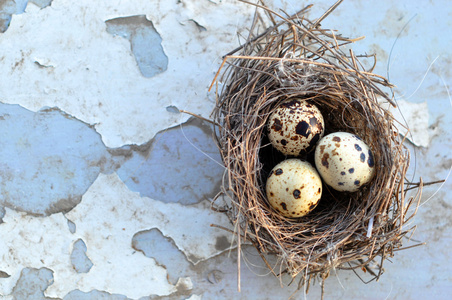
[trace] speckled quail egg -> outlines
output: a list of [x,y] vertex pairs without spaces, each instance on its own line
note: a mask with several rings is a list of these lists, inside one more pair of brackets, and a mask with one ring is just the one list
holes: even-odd
[[322,182],[319,175],[313,166],[307,162],[298,159],[292,158],[283,161],[275,166],[270,173],[266,185],[266,191],[267,197],[271,206],[285,217],[296,218],[306,215],[316,207],[322,195]]
[[306,101],[296,98],[292,98],[279,105],[270,116],[267,123],[268,136],[273,147],[285,155],[297,156],[310,151],[323,136],[324,132],[324,120],[322,115],[317,106]]
[[353,134],[345,132],[335,132],[323,137],[318,144],[315,151],[315,164],[318,171],[324,182],[337,191],[342,191],[355,192],[363,185],[369,182],[375,174],[374,159],[373,155],[369,147],[357,136]]

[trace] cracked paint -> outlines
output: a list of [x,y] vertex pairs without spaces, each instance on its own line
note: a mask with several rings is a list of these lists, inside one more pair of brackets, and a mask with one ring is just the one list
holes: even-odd
[[99,135],[88,126],[57,109],[44,109],[34,113],[19,106],[0,103],[0,157],[5,158],[0,161],[0,204],[4,206],[35,215],[43,216],[58,212],[67,212],[80,202],[82,196],[103,169],[103,163],[108,155]]
[[[217,148],[212,139],[212,128],[197,119],[192,119],[182,125],[159,132],[152,141],[142,147],[142,152],[135,151],[131,154],[130,152],[112,151],[114,153],[131,155],[116,172],[124,183],[133,191],[138,191],[141,195],[165,202],[175,202],[188,205],[197,203],[207,198],[212,198],[218,192],[224,168]],[[123,150],[130,149],[130,147],[123,147]]]
[[165,267],[168,273],[168,278],[171,283],[175,284],[180,277],[185,277],[191,264],[187,259],[182,251],[179,250],[171,238],[163,236],[160,230],[156,228],[153,228],[149,230],[145,230],[135,233],[132,239],[132,247],[137,250],[142,252],[147,257],[155,259],[157,263]]
[[[97,289],[126,294],[136,298],[147,295],[168,295],[175,291],[176,287],[167,281],[165,269],[156,265],[154,261],[135,251],[130,246],[131,235],[129,239],[119,227],[117,232],[102,231],[102,225],[88,225],[91,229],[86,236],[69,233],[65,216],[60,213],[44,218],[38,218],[6,209],[4,223],[0,224],[0,254],[1,260],[0,269],[11,277],[1,279],[0,290],[0,295],[8,295],[12,293],[21,271],[24,267],[41,268],[51,268],[55,275],[54,283],[47,288],[46,295],[50,297],[57,297],[61,298],[69,292],[78,288],[82,290],[90,290]],[[88,273],[76,273],[71,263],[71,245],[80,237],[85,241],[88,249],[87,254],[94,265]],[[86,233],[86,227],[78,224],[77,232]],[[33,255],[29,254],[29,249],[33,249]],[[130,280],[125,281],[123,275]],[[102,215],[97,212],[97,218]],[[10,236],[16,237],[12,240]]]
[[[224,235],[223,231],[209,226],[213,224],[228,226],[229,222],[225,215],[216,213],[210,210],[210,205],[203,202],[196,205],[186,206],[176,203],[166,203],[146,197],[140,197],[138,193],[131,192],[115,173],[108,175],[100,174],[98,178],[83,197],[83,201],[65,216],[77,225],[76,235],[82,237],[90,251],[89,257],[96,266],[95,258],[92,252],[99,247],[105,248],[105,237],[112,243],[117,239],[130,250],[130,243],[134,234],[145,229],[158,228],[164,235],[172,238],[179,249],[195,264],[221,252],[215,246],[215,237]],[[104,216],[103,222],[96,221],[99,216]],[[190,231],[185,230],[190,225]],[[93,234],[94,232],[103,234]],[[203,238],[208,235],[208,239]]]
[[[6,213],[0,226],[0,270],[11,276],[1,279],[0,295],[10,295],[23,267],[43,268],[51,268],[55,275],[54,283],[47,288],[46,295],[50,297],[62,297],[76,288],[85,291],[97,289],[136,298],[148,295],[168,295],[177,291],[176,286],[168,282],[166,269],[158,265],[155,261],[132,248],[133,235],[138,232],[158,227],[163,235],[171,237],[190,262],[195,264],[221,253],[224,249],[218,251],[215,237],[224,237],[224,231],[210,227],[210,223],[228,227],[229,223],[225,215],[212,212],[209,204],[200,203],[196,206],[185,206],[175,203],[165,203],[144,197],[130,191],[115,173],[108,175],[100,174],[96,180],[84,195],[80,204],[65,215],[57,213],[44,218],[38,218],[6,208]],[[72,243],[81,238],[87,246],[87,255],[93,264],[88,273],[78,273],[73,269],[70,256]],[[69,232],[67,218],[77,226],[75,233]],[[33,249],[33,255],[29,255],[29,249]]]
[[[244,41],[242,36],[254,15],[254,7],[235,1],[184,0],[180,1],[105,1],[33,0],[1,1],[0,22],[7,30],[0,34],[1,51],[0,110],[14,112],[13,117],[3,116],[0,128],[0,187],[2,194],[0,209],[0,299],[53,298],[61,299],[188,299],[289,298],[296,287],[281,288],[253,247],[242,245],[242,293],[237,292],[237,252],[227,250],[231,248],[230,233],[210,227],[214,223],[230,228],[225,216],[211,211],[209,199],[215,193],[222,170],[214,161],[220,161],[207,126],[179,112],[180,108],[208,118],[215,103],[215,94],[206,92],[224,54]],[[345,1],[321,24],[327,28],[337,28],[346,36],[367,36],[366,40],[353,44],[355,54],[378,50],[379,60],[375,68],[376,74],[387,75],[396,86],[395,97],[415,103],[427,102],[428,107],[408,105],[418,115],[428,111],[428,130],[425,124],[425,114],[419,118],[418,130],[429,136],[428,146],[419,148],[408,145],[416,152],[413,164],[425,181],[444,179],[448,174],[452,160],[449,92],[452,39],[444,34],[450,27],[450,11],[445,1],[439,0],[422,5],[406,1],[380,1],[369,8],[365,1]],[[362,296],[363,290],[377,298],[425,298],[446,299],[452,293],[449,265],[451,240],[447,232],[451,203],[450,179],[437,194],[437,186],[426,186],[417,219],[416,239],[428,242],[427,246],[399,252],[378,283],[363,285],[353,274],[339,271],[326,279],[325,297],[356,298]],[[134,40],[130,22],[145,31],[153,28],[161,39],[156,42],[168,59],[165,71],[147,78],[149,36]],[[269,0],[266,4],[290,14],[301,8],[299,1]],[[310,18],[318,18],[332,3],[320,0],[312,9]],[[307,298],[320,298],[318,286],[313,284]],[[93,266],[85,273],[78,273],[88,258]],[[127,26],[115,29],[110,24],[123,21]],[[46,153],[57,153],[50,159],[44,159]],[[11,173],[12,168],[23,171],[20,175]],[[282,285],[287,285],[291,278],[283,278]],[[160,172],[162,161],[169,167]]]
[[[0,69],[7,70],[8,80],[0,80],[3,103],[19,103],[26,108],[36,112],[44,106],[57,107],[76,118],[94,126],[107,147],[114,148],[129,144],[143,144],[152,139],[157,132],[185,121],[190,117],[169,112],[165,108],[171,105],[208,117],[215,103],[207,98],[207,89],[218,67],[218,60],[224,54],[224,50],[238,46],[236,35],[238,28],[243,28],[252,18],[252,8],[242,3],[222,2],[218,4],[207,1],[202,5],[192,5],[199,16],[205,15],[205,23],[200,22],[208,30],[201,32],[194,26],[185,26],[180,23],[177,14],[187,10],[175,1],[140,1],[135,3],[102,1],[94,5],[88,0],[79,1],[59,0],[44,9],[29,9],[26,14],[15,15],[7,31],[0,36],[1,50]],[[163,50],[168,58],[167,71],[150,78],[144,77],[139,70],[128,40],[115,37],[107,32],[105,21],[126,16],[139,16],[145,14],[161,37]],[[143,54],[147,52],[145,42],[136,51]],[[227,12],[235,17],[217,22]],[[199,20],[195,15],[189,19]],[[219,39],[210,34],[214,32]]]
[[146,15],[141,15],[137,16],[123,17],[108,20],[105,22],[107,26],[107,32],[115,36],[120,36],[129,40],[131,44],[131,50],[134,55],[141,72],[144,76],[149,78],[166,71],[168,64],[168,58],[165,54],[161,45],[162,40],[159,34],[154,27],[152,21],[146,19]]

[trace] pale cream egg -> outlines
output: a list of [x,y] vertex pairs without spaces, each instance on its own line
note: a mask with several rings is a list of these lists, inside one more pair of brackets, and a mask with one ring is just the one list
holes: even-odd
[[283,161],[275,166],[270,173],[266,185],[266,192],[268,200],[271,206],[285,217],[294,218],[305,216],[317,206],[322,194],[322,182],[319,175],[313,166],[307,162],[298,159],[292,158]]
[[375,164],[373,155],[368,145],[356,135],[345,132],[335,132],[323,137],[318,144],[315,151],[315,164],[318,171],[324,182],[337,191],[344,191],[353,192],[358,191],[360,187],[369,182],[375,174]]
[[298,156],[307,152],[313,149],[318,141],[323,137],[324,131],[324,120],[322,115],[317,106],[304,100],[293,98],[283,102],[277,107],[270,116],[267,122],[268,137],[273,147],[285,155]]

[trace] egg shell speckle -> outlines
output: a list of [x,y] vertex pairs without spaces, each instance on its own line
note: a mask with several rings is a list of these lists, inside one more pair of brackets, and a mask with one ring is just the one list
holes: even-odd
[[315,165],[324,182],[336,190],[352,192],[358,191],[361,186],[371,181],[375,174],[374,157],[369,147],[357,136],[353,134],[345,132],[336,132],[326,136],[320,140],[315,151]]
[[279,105],[270,116],[267,122],[268,135],[273,147],[285,155],[298,156],[303,153],[310,151],[323,136],[324,132],[324,120],[322,115],[317,106],[301,99],[294,98],[286,101]]
[[266,189],[267,197],[271,206],[285,217],[294,218],[305,216],[317,206],[322,194],[322,181],[317,171],[310,164],[299,159],[287,159],[275,166],[272,170],[267,180]]

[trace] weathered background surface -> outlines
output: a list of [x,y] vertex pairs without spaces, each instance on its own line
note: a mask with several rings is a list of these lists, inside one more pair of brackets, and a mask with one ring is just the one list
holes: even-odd
[[[236,253],[228,233],[209,227],[211,223],[229,226],[224,216],[211,212],[209,200],[217,193],[223,170],[208,125],[179,113],[177,109],[185,109],[209,118],[215,100],[207,89],[225,53],[238,46],[252,19],[254,8],[239,2],[214,0],[130,1],[5,0],[0,3],[0,297],[6,299],[232,299],[267,299],[288,298],[296,286],[281,288],[251,248],[245,248],[242,266],[242,293],[237,293]],[[448,177],[452,163],[452,109],[450,98],[452,75],[451,32],[452,6],[446,1],[386,1],[346,1],[322,23],[324,27],[337,29],[346,36],[366,36],[365,40],[354,45],[355,53],[376,53],[379,61],[375,72],[387,76],[397,87],[395,91],[402,113],[412,130],[412,165],[410,177],[432,181]],[[386,270],[380,281],[364,285],[354,273],[339,271],[326,280],[326,299],[449,299],[452,292],[451,251],[452,185],[449,179],[444,185],[425,188],[421,207],[413,224],[418,226],[412,239],[427,242],[425,246],[402,251],[384,265]],[[265,1],[270,7],[292,13],[304,7],[308,1]],[[334,1],[321,0],[315,4],[308,17],[317,19]],[[320,289],[317,283],[306,296],[302,291],[295,298],[318,298]]]

